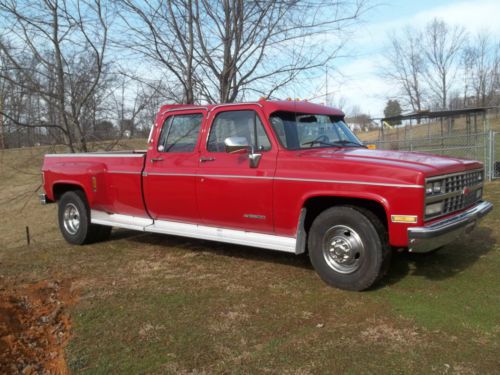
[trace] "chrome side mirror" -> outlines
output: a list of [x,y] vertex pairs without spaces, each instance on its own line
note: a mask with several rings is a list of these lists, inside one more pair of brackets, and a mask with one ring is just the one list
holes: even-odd
[[256,153],[254,147],[250,145],[246,137],[241,137],[235,136],[233,137],[229,137],[224,140],[225,147],[226,153],[234,153],[242,151],[248,152],[249,164],[250,168],[257,168],[259,164],[262,157],[262,153]]
[[229,137],[224,140],[225,147],[225,151],[228,153],[233,153],[245,150],[245,151],[249,150],[250,146],[248,141],[246,137],[232,136],[234,137]]

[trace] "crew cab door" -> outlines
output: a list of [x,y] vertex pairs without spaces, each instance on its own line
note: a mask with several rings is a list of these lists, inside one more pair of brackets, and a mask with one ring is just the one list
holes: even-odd
[[[235,110],[221,109],[212,111],[208,120],[209,128],[200,149],[199,175],[197,179],[198,201],[201,219],[206,225],[268,233],[273,233],[273,181],[276,165],[277,147],[272,145],[271,140],[264,127],[261,114],[256,107],[242,106]],[[262,155],[257,167],[251,167],[249,161],[249,151],[226,153],[224,141],[230,137],[243,137],[254,146],[255,152]]]
[[148,151],[143,180],[145,202],[149,213],[155,219],[199,223],[199,215],[196,200],[196,173],[199,161],[199,142],[201,125],[204,117],[204,111],[187,110],[179,112],[174,111],[167,115],[163,120],[157,137]]

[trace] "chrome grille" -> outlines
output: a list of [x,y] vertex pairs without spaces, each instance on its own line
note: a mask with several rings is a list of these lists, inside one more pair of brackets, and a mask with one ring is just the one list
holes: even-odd
[[473,172],[466,172],[461,174],[457,174],[451,175],[445,178],[445,193],[457,191],[462,191],[466,187],[470,187],[479,183],[482,183],[482,177],[483,171],[475,171]]
[[440,191],[428,193],[426,189],[426,210],[428,205],[442,203],[442,210],[431,214],[425,214],[425,219],[431,219],[445,215],[468,208],[482,199],[482,195],[484,174],[484,170],[475,170],[473,171],[465,172],[433,177],[426,180],[426,188],[428,184],[439,184],[441,187]]

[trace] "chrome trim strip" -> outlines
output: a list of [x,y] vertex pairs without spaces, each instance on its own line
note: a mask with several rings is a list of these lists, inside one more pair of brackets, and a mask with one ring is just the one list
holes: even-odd
[[262,248],[287,252],[291,253],[295,253],[296,245],[296,238],[290,237],[280,236],[253,232],[200,225],[160,220],[156,220],[153,225],[145,227],[144,230],[148,232],[161,233],[215,241]]
[[216,105],[210,109],[209,114],[218,108],[230,106],[239,106],[252,105],[256,105],[261,108],[263,108],[262,104],[261,104],[257,102],[249,102],[245,103],[232,103],[222,104]]
[[128,174],[137,175],[141,175],[141,172],[129,171],[114,171],[108,170],[107,173],[114,174]]
[[392,187],[413,188],[424,188],[424,185],[402,184],[385,183],[369,182],[349,180],[330,180],[308,179],[297,178],[279,177],[275,177],[276,180],[296,181],[311,182],[321,182],[328,183],[347,184],[365,185],[380,186]]
[[155,222],[150,218],[136,217],[130,215],[112,214],[107,213],[102,211],[95,210],[91,210],[91,223],[116,227],[134,230],[144,231],[145,226],[151,225]]
[[390,187],[413,188],[424,188],[424,185],[400,184],[382,183],[372,182],[368,182],[348,180],[330,180],[310,179],[282,177],[262,176],[229,175],[211,174],[191,174],[173,173],[153,172],[149,172],[148,175],[167,176],[180,176],[193,177],[216,178],[228,178],[255,179],[273,180],[286,181],[313,182],[327,183],[348,184],[362,185],[383,186]]
[[431,182],[437,179],[437,180],[444,179],[446,178],[464,174],[478,172],[484,172],[484,168],[478,168],[480,169],[476,169],[466,170],[461,172],[457,172],[449,174],[443,175],[439,175],[426,178],[426,182]]
[[62,154],[46,154],[45,157],[108,157],[119,158],[128,157],[142,158],[146,155],[143,153],[128,153],[116,154],[108,153],[110,154],[104,153],[66,153]]
[[193,106],[192,107],[188,107],[174,108],[166,110],[160,113],[160,115],[163,115],[170,112],[180,111],[193,110],[194,112],[197,111],[201,112],[202,111],[208,111],[208,107],[202,106],[204,107]]
[[296,253],[296,239],[293,237],[280,236],[239,230],[230,229],[178,222],[162,220],[154,220],[147,218],[116,214],[109,214],[105,212],[95,210],[91,210],[91,223],[117,227],[148,232],[159,233],[230,243],[274,250],[282,251],[292,253]]

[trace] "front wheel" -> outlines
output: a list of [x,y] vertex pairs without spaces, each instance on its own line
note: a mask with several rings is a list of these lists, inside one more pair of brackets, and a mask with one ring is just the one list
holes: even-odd
[[112,227],[91,224],[90,219],[90,212],[84,192],[79,190],[65,192],[58,203],[58,215],[60,231],[67,242],[73,244],[80,245],[105,240],[109,235],[111,231]]
[[324,211],[314,220],[309,233],[308,245],[311,262],[321,278],[328,284],[341,289],[360,291],[368,288],[381,278],[387,269],[391,254],[387,239],[387,231],[378,218],[370,211],[361,208],[349,206],[337,206]]

